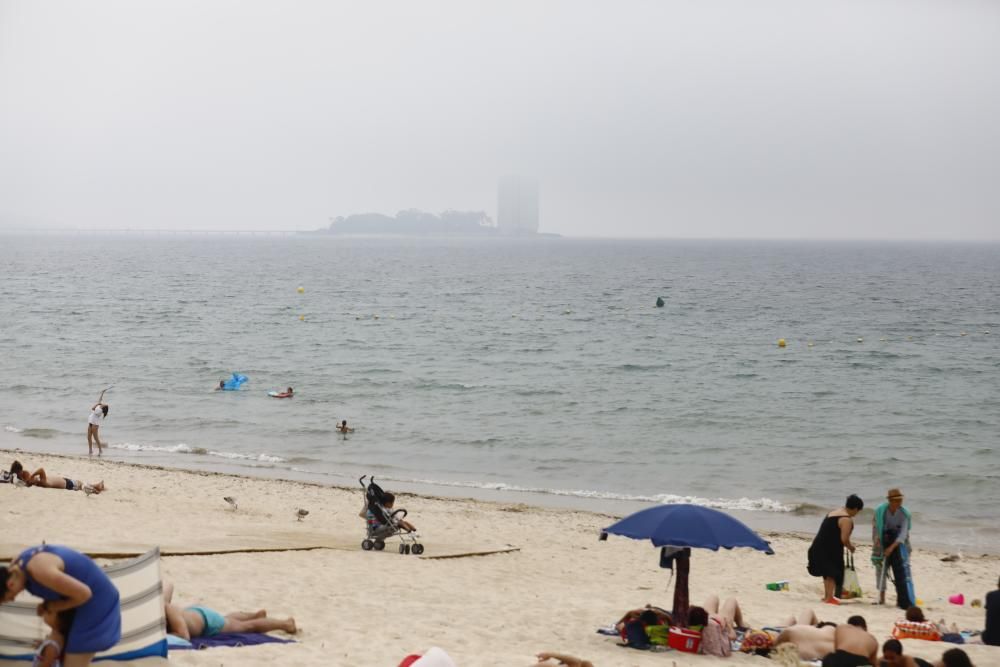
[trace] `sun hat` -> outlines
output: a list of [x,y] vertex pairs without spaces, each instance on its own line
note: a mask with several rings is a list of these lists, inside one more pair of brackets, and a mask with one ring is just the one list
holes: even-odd
[[894,499],[903,499],[904,495],[899,488],[890,488],[887,494],[887,499],[891,500]]

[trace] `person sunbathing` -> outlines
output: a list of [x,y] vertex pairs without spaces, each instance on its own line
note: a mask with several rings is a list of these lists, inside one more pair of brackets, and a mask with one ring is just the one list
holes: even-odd
[[224,615],[205,606],[195,605],[183,608],[172,603],[173,583],[165,583],[164,588],[164,608],[167,625],[167,632],[188,640],[199,637],[209,637],[221,633],[264,633],[276,630],[281,630],[293,635],[298,631],[294,618],[280,619],[269,618],[265,609],[254,612],[234,612]]
[[794,645],[801,659],[807,661],[820,660],[835,650],[835,643],[834,639],[836,623],[820,623],[812,609],[802,610],[796,617],[789,617],[783,624],[783,628],[774,643],[776,647],[785,644]]
[[669,625],[671,621],[671,614],[664,609],[647,604],[644,608],[629,610],[622,617],[614,626],[623,639],[625,638],[625,627],[628,623],[636,621],[642,622],[644,626],[653,625]]
[[867,625],[865,619],[858,615],[848,618],[847,624],[837,625],[834,631],[834,651],[823,658],[822,667],[861,667],[867,665],[877,665],[878,643],[874,637],[867,632]]
[[96,484],[86,484],[81,481],[55,475],[48,475],[43,468],[39,468],[34,472],[29,474],[23,467],[21,463],[15,460],[12,465],[10,471],[20,479],[28,486],[37,486],[45,488],[72,490],[85,490],[88,495],[101,493],[105,488],[104,482],[100,481]]
[[883,659],[880,664],[880,667],[932,667],[930,663],[921,658],[916,658],[912,656],[904,655],[902,645],[899,640],[891,639],[884,643],[882,647]]

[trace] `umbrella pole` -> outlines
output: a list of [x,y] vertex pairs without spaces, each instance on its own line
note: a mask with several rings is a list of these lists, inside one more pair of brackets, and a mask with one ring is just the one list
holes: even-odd
[[689,603],[689,589],[688,585],[690,560],[689,551],[685,550],[676,557],[675,562],[675,567],[676,579],[673,603],[673,616],[672,620],[673,624],[683,627],[687,626]]

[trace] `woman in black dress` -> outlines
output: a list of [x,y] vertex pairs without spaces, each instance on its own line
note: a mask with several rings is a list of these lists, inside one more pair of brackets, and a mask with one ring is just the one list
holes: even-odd
[[824,578],[824,602],[831,604],[838,604],[844,577],[844,567],[843,548],[854,552],[855,548],[850,539],[854,526],[853,517],[859,513],[864,505],[862,499],[853,493],[846,500],[845,506],[832,511],[825,517],[808,552],[808,572],[812,575]]

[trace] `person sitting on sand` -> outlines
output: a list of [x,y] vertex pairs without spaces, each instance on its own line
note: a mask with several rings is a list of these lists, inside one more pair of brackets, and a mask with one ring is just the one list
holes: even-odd
[[209,637],[222,633],[265,633],[275,630],[281,630],[293,635],[298,631],[294,618],[280,619],[268,618],[266,610],[261,610],[254,612],[233,612],[224,616],[218,612],[205,606],[195,605],[184,608],[172,603],[173,584],[164,584],[164,608],[167,625],[167,632],[188,640],[199,637]]
[[917,658],[912,656],[904,655],[902,645],[898,639],[890,639],[884,643],[882,647],[883,659],[880,663],[880,667],[932,667],[930,663],[921,658]]
[[[364,518],[372,529],[372,534],[377,537],[380,534],[391,534],[393,527],[382,524],[374,514],[368,507],[366,502],[365,506],[359,513],[359,517]],[[382,505],[389,515],[392,516],[395,499],[395,495],[390,492],[384,492]],[[416,529],[414,525],[402,518],[396,517],[394,521],[397,527],[408,532],[415,532]]]
[[104,481],[100,481],[96,484],[86,484],[79,480],[53,475],[47,475],[45,470],[41,468],[30,474],[25,470],[20,462],[15,460],[12,465],[10,471],[29,486],[37,486],[45,488],[72,490],[83,490],[90,494],[99,494],[105,489]]
[[72,610],[57,612],[46,609],[41,614],[42,619],[50,628],[50,635],[37,647],[32,667],[61,667],[63,651],[66,641],[66,636],[71,625],[74,613]]
[[536,667],[550,667],[554,664],[548,661],[555,660],[555,665],[570,667],[594,667],[593,663],[589,661],[565,654],[550,652],[541,652],[537,654],[538,662]]
[[878,643],[874,636],[868,633],[865,619],[858,614],[847,619],[847,624],[837,625],[834,631],[834,651],[823,658],[821,667],[860,667],[868,665],[877,665]]

